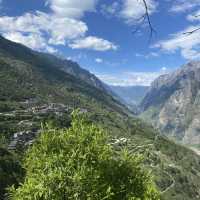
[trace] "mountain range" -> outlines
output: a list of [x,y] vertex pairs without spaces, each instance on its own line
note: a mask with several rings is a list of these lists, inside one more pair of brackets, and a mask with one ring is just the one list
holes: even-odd
[[197,146],[200,144],[200,91],[200,62],[190,62],[172,73],[161,76],[152,83],[151,87],[141,103],[140,106],[143,112],[142,116],[146,120],[151,121],[155,127],[168,136],[182,142],[182,143]]
[[[41,124],[48,124],[59,128],[63,128],[69,127],[71,122],[70,113],[77,108],[82,112],[86,112],[90,121],[103,127],[111,139],[119,141],[119,147],[127,148],[130,153],[142,154],[145,158],[143,162],[144,167],[151,171],[155,182],[163,200],[198,200],[200,197],[200,157],[193,151],[168,139],[167,137],[155,130],[152,126],[135,116],[124,104],[119,101],[117,97],[110,88],[89,72],[81,68],[78,64],[68,60],[64,60],[48,54],[36,52],[20,44],[14,43],[0,36],[0,129],[1,133],[0,142],[0,199],[5,199],[6,193],[6,188],[14,184],[17,187],[20,182],[23,182],[25,174],[22,163],[24,153],[40,134]],[[148,95],[150,96],[151,88],[140,105],[145,113],[150,105],[147,100]]]
[[136,111],[138,110],[138,105],[139,105],[146,94],[149,88],[149,86],[115,86],[111,85],[110,87],[113,91],[115,93],[121,98],[121,101],[125,103],[131,110]]

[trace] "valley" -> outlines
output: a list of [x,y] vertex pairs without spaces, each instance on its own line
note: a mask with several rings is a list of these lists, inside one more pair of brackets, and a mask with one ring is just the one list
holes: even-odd
[[[92,75],[88,72],[75,65],[75,69],[79,72],[72,72],[74,68],[71,61],[69,63],[70,73],[67,72],[68,64],[68,60],[62,61],[55,57],[41,53],[35,52],[20,44],[14,43],[1,37],[0,42],[0,120],[1,139],[0,142],[1,147],[0,158],[0,183],[4,182],[1,191],[1,199],[6,198],[6,187],[11,186],[13,183],[17,187],[20,182],[23,182],[24,176],[22,161],[24,154],[35,142],[42,132],[42,127],[46,125],[59,129],[71,127],[71,112],[75,109],[79,109],[79,112],[87,114],[88,121],[101,126],[108,134],[114,148],[116,152],[120,152],[123,148],[127,148],[130,154],[144,156],[143,165],[144,168],[151,171],[155,184],[161,194],[161,199],[166,200],[172,199],[177,200],[181,200],[184,198],[188,200],[198,200],[200,196],[200,184],[199,180],[200,172],[200,157],[191,150],[168,139],[162,132],[157,131],[150,125],[140,119],[122,103],[119,100],[117,95],[112,96],[113,92],[105,86],[106,85],[96,78],[91,79]],[[5,180],[9,173],[10,178],[7,183]],[[4,162],[13,167],[8,169]]]
[[131,110],[136,113],[140,112],[139,109],[139,105],[143,99],[147,92],[149,88],[148,86],[113,86],[111,85],[110,87],[113,92],[117,94],[120,98],[123,103]]
[[0,200],[200,200],[200,11],[200,0],[164,0],[113,0],[109,1],[91,0],[25,0],[0,0],[0,161]]

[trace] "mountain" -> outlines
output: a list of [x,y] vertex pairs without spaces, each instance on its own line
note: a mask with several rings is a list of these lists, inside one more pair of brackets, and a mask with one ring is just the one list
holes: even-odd
[[[86,82],[92,86],[94,86],[99,89],[109,92],[111,92],[111,91],[108,86],[101,81],[94,75],[92,74],[88,71],[80,67],[77,63],[70,60],[64,59],[59,58],[53,55],[48,54],[44,53],[39,53],[31,50],[20,44],[16,44],[15,42],[15,45],[9,43],[7,40],[0,36],[0,45],[1,51],[3,48],[3,53],[10,53],[17,58],[25,60],[29,62],[31,61],[33,55],[37,58],[38,62],[40,62],[44,65],[48,65],[53,66],[62,70],[67,73],[72,75]],[[19,49],[22,48],[23,52]]]
[[200,104],[200,62],[190,62],[174,72],[170,74],[163,75],[154,81],[150,89],[144,98],[141,104],[141,108],[143,112],[142,116],[151,121],[158,128],[164,133],[169,136],[175,138],[180,141],[186,144],[195,145],[200,145],[200,110],[199,112]]
[[[39,88],[46,86],[45,84],[48,84],[49,93],[46,99],[51,98],[51,96],[55,97],[55,95],[51,95],[51,93],[59,92],[59,90],[56,91],[55,88],[50,88],[53,86],[51,81],[55,81],[53,85],[60,86],[65,85],[65,88],[61,88],[64,90],[69,90],[73,87],[74,90],[81,90],[80,93],[88,92],[87,94],[97,99],[98,98],[105,100],[105,98],[100,95],[94,95],[93,90],[95,90],[107,96],[116,105],[120,107],[120,103],[113,100],[109,93],[107,86],[103,83],[91,73],[81,68],[78,64],[71,61],[65,60],[60,59],[52,55],[50,55],[33,51],[22,45],[21,44],[13,43],[1,37],[0,40],[0,53],[2,65],[2,71],[6,72],[6,70],[12,72],[12,78],[18,78],[17,76],[24,77],[25,80],[21,80],[26,88],[19,88],[23,89],[30,93]],[[32,85],[36,87],[31,89],[33,91],[28,91],[28,86]],[[63,98],[64,94],[56,94],[57,98]],[[47,95],[47,91],[40,91],[44,97]],[[15,89],[13,95],[19,93]],[[2,86],[3,86],[7,84],[2,82]],[[13,84],[12,87],[18,87]],[[29,98],[29,94],[26,98]],[[14,82],[14,80],[11,81]]]
[[[95,78],[95,83],[89,79],[92,75],[88,72],[88,75],[82,75],[82,72],[87,74],[87,72],[76,65],[73,69],[73,62],[61,60],[53,56],[33,51],[26,47],[20,44],[14,43],[1,37],[0,42],[0,137],[0,182],[2,185],[0,192],[0,199],[4,199],[5,193],[5,188],[24,180],[24,178],[21,161],[23,160],[24,152],[35,140],[41,132],[41,122],[44,126],[48,121],[48,126],[53,126],[57,128],[69,127],[71,122],[70,114],[75,108],[79,108],[80,112],[87,113],[89,121],[99,125],[106,131],[118,147],[117,149],[126,148],[132,153],[136,153],[141,154],[145,157],[144,162],[144,167],[152,171],[156,185],[161,192],[162,198],[164,200],[172,199],[177,200],[198,200],[200,196],[200,183],[199,179],[200,173],[200,158],[195,152],[175,143],[167,138],[161,135],[150,126],[134,116],[127,108],[113,97],[108,90],[97,83],[99,81]],[[63,69],[71,66],[73,73],[70,73]],[[8,176],[10,181],[5,181]],[[74,72],[79,69],[77,73]]]
[[59,69],[80,79],[93,86],[97,88],[105,91],[109,93],[110,91],[109,87],[100,80],[93,74],[86,70],[82,68],[75,62],[70,60],[64,59],[48,54],[42,53],[40,53],[36,55],[42,59],[45,59],[46,61],[51,63],[51,65],[53,65]]
[[[31,135],[26,133],[26,131],[32,135],[36,135],[42,121],[50,120],[58,124],[66,125],[67,121],[62,120],[64,116],[69,115],[74,108],[80,108],[83,110],[89,110],[95,113],[107,113],[118,112],[123,115],[132,115],[132,113],[112,96],[110,95],[110,91],[104,87],[104,84],[93,75],[81,68],[76,64],[70,61],[64,60],[59,60],[57,57],[33,51],[23,45],[11,42],[0,36],[0,110],[0,132],[8,139],[15,133],[20,136],[21,131],[25,131],[23,135]],[[72,69],[69,74],[62,68],[68,69]],[[15,139],[11,146],[15,146],[16,140]]]
[[114,92],[115,93],[131,108],[131,107],[135,108],[142,100],[147,92],[149,88],[148,86],[110,86],[110,87]]

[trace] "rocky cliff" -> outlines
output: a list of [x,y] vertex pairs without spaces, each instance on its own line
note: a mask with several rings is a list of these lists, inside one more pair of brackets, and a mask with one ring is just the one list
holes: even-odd
[[187,144],[200,145],[200,62],[190,62],[171,74],[163,75],[161,76],[153,82],[151,88],[141,103],[141,107],[143,112],[141,116],[146,119],[150,119],[152,123],[164,133],[171,137],[173,137]]

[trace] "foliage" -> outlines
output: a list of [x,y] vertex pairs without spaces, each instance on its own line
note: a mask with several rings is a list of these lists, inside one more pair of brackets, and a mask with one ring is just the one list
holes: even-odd
[[2,200],[3,199],[6,192],[6,188],[14,184],[16,187],[18,184],[20,180],[21,182],[21,180],[24,175],[24,171],[22,168],[15,155],[12,154],[5,149],[1,147],[0,148],[0,200]]
[[48,199],[57,200],[70,199],[85,200],[83,199],[92,200],[123,200],[155,200],[159,199],[159,196],[151,181],[151,178],[148,172],[144,171],[141,166],[141,157],[130,155],[124,150],[118,154],[113,150],[111,146],[107,144],[108,138],[101,128],[87,122],[84,116],[83,116],[74,111],[72,125],[70,129],[60,130],[45,129],[36,144],[28,151],[25,161],[25,167],[27,171],[27,175],[23,184],[17,189],[11,188],[11,199],[16,200],[27,199],[31,199],[35,200],[40,199],[44,200]]

